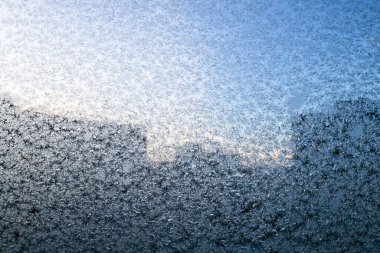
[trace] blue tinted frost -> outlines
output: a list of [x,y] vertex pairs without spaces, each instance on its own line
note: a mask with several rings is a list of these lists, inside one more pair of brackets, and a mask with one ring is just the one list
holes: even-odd
[[380,66],[379,55],[380,33],[379,4],[375,1],[199,1],[118,1],[114,0],[68,1],[40,0],[31,1],[3,0],[0,5],[0,92],[11,96],[17,105],[46,112],[126,123],[144,124],[147,128],[149,157],[153,160],[163,160],[172,158],[174,149],[189,142],[199,142],[211,148],[216,144],[231,152],[252,158],[254,162],[268,162],[284,164],[289,158],[290,118],[294,111],[313,110],[331,106],[336,100],[362,98],[379,99],[380,90]]

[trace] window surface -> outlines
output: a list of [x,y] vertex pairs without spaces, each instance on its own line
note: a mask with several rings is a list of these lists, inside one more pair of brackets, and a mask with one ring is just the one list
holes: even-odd
[[[3,212],[0,216],[0,245],[5,245],[6,252],[28,252],[66,250],[133,252],[242,252],[343,251],[377,252],[380,248],[379,228],[380,86],[380,4],[376,1],[199,1],[70,0],[66,1],[44,0],[29,1],[3,0],[0,4],[0,82],[1,118],[0,198]],[[43,242],[46,234],[51,243]]]

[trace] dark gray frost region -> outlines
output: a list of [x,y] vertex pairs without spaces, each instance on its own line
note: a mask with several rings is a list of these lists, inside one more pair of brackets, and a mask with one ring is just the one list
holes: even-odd
[[291,167],[263,168],[243,165],[239,157],[221,152],[205,152],[199,144],[187,145],[179,150],[175,161],[153,165],[147,161],[145,129],[140,126],[109,124],[80,120],[72,120],[62,117],[21,110],[4,98],[0,103],[0,252],[365,252],[380,252],[380,112],[378,103],[364,99],[338,102],[330,112],[303,114],[295,117],[293,124],[293,162]]

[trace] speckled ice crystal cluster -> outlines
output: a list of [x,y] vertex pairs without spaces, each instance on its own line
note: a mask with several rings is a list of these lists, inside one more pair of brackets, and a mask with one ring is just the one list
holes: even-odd
[[2,0],[0,6],[0,92],[10,95],[18,105],[51,113],[145,125],[148,133],[148,154],[152,160],[160,161],[174,156],[175,148],[190,142],[198,142],[211,148],[217,143],[228,151],[249,157],[253,162],[268,161],[273,164],[284,164],[289,158],[290,117],[294,112],[331,106],[335,100],[362,97],[378,99],[380,92],[380,63],[379,58],[380,10],[377,1],[201,1],[106,1]]
[[380,189],[379,185],[380,169],[380,104],[369,100],[341,101],[328,113],[323,112],[301,115],[294,120],[292,126],[294,152],[293,163],[289,168],[282,167],[262,168],[243,165],[239,157],[221,152],[209,152],[196,145],[189,145],[177,150],[175,161],[152,164],[146,160],[146,140],[143,128],[129,125],[105,124],[82,120],[72,120],[62,117],[22,110],[6,100],[0,100],[0,251],[5,253],[30,252],[174,252],[230,252],[234,253],[267,252],[377,252],[380,247]]

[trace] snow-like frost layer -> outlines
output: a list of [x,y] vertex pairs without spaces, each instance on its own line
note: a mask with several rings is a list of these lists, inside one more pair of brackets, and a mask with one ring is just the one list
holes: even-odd
[[119,1],[114,0],[70,1],[38,0],[34,1],[4,0],[0,4],[0,92],[11,96],[18,105],[50,113],[143,124],[147,126],[149,155],[154,161],[171,158],[175,148],[188,142],[200,142],[211,147],[217,142],[230,151],[251,157],[252,161],[285,163],[289,157],[290,118],[295,112],[325,107],[340,99],[353,99],[359,97],[379,99],[380,89],[380,24],[380,8],[376,1],[353,2],[349,1],[313,1],[313,3],[293,1]]

